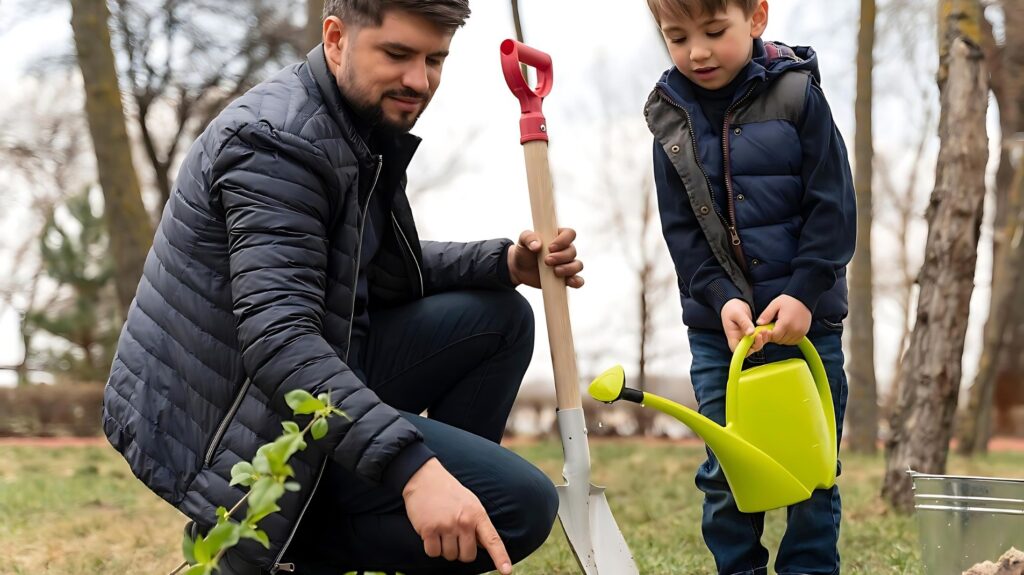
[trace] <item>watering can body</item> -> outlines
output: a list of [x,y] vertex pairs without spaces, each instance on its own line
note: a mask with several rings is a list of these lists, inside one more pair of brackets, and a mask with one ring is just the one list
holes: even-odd
[[742,365],[753,340],[749,335],[737,347],[732,360],[726,394],[726,426],[722,426],[691,409],[655,395],[624,388],[624,375],[620,366],[607,371],[591,383],[590,394],[600,401],[610,402],[620,398],[634,401],[671,415],[688,426],[703,439],[719,460],[740,511],[750,513],[788,506],[809,498],[814,489],[834,486],[837,463],[835,412],[824,366],[810,341],[805,338],[798,344],[805,357],[785,360],[743,370]]

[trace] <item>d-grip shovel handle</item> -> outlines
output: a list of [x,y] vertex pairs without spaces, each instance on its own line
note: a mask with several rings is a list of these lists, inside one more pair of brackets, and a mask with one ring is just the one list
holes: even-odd
[[[521,143],[537,140],[548,141],[546,122],[542,112],[542,102],[551,90],[553,80],[552,61],[548,54],[511,39],[506,39],[500,46],[502,68],[508,86],[520,102],[522,111],[520,123],[521,131]],[[537,70],[537,87],[531,89],[524,77],[520,64],[525,64]]]
[[[836,426],[833,401],[827,374],[819,355],[810,340],[805,336],[797,344],[803,354],[812,374],[825,416],[828,429],[835,430]],[[735,349],[730,365],[726,394],[726,413],[728,422],[729,414],[735,414],[738,406],[738,382],[747,353],[754,341],[755,336],[759,333],[773,329],[775,324],[772,323],[755,327],[754,333],[743,338]]]
[[[543,263],[549,252],[549,246],[556,236],[558,228],[552,182],[547,153],[548,140],[544,117],[541,112],[542,99],[550,92],[552,81],[551,58],[547,54],[512,40],[505,40],[500,47],[502,68],[508,85],[521,104],[522,114],[520,122],[534,230],[540,237],[542,248],[537,258],[555,383],[558,410],[578,409],[582,406],[579,388],[579,380],[568,308],[568,297],[564,279],[556,276],[553,268]],[[539,80],[536,90],[529,88],[520,69],[520,62],[537,67]]]

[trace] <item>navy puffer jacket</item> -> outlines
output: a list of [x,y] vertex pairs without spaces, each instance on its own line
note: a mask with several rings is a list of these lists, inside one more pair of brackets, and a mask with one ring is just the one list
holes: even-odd
[[762,41],[754,41],[754,59],[745,69],[723,126],[712,126],[701,111],[690,82],[675,68],[666,72],[650,95],[644,113],[654,137],[654,168],[663,232],[677,271],[685,324],[691,327],[721,331],[720,309],[729,299],[742,298],[750,304],[755,318],[780,293],[797,298],[813,312],[812,332],[839,329],[847,311],[846,266],[852,257],[856,240],[855,195],[845,146],[819,85],[818,60],[812,48],[774,45],[780,52],[769,57]]
[[[328,392],[348,417],[333,419],[328,435],[292,460],[301,489],[281,499],[282,510],[262,521],[271,541],[270,550],[246,540],[239,551],[265,569],[275,571],[329,458],[371,482],[392,481],[399,490],[417,466],[432,455],[416,429],[366,387],[344,363],[349,349],[362,226],[361,212],[369,193],[392,195],[390,221],[368,273],[371,306],[389,306],[453,288],[511,289],[505,258],[510,240],[463,243],[419,242],[405,191],[405,169],[419,141],[413,136],[396,137],[372,155],[355,130],[319,46],[302,63],[290,66],[236,100],[215,119],[188,151],[157,231],[135,299],[122,332],[104,396],[103,426],[108,439],[145,484],[204,528],[215,523],[217,506],[232,507],[245,492],[229,485],[231,467],[280,435],[283,419],[294,419],[283,398],[288,391]],[[388,470],[409,469],[403,476]]]

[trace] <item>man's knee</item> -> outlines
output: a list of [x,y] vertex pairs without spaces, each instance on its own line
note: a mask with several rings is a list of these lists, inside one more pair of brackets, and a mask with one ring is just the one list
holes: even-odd
[[500,301],[496,307],[504,314],[508,321],[511,334],[515,339],[522,341],[528,341],[530,348],[532,348],[535,326],[535,317],[533,309],[529,302],[517,291],[494,292]]
[[514,510],[502,510],[495,519],[495,524],[513,561],[517,562],[528,556],[542,545],[550,533],[557,513],[559,502],[556,490],[550,479],[537,469],[530,466],[529,471],[518,474],[518,479],[508,481],[505,486],[511,490],[510,500],[516,502]]

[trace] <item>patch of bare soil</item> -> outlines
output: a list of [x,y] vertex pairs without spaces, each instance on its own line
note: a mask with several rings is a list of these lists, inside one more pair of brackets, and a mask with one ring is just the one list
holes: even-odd
[[975,565],[961,575],[1024,575],[1024,553],[1016,549],[1012,548],[1002,555],[996,563],[988,561]]

